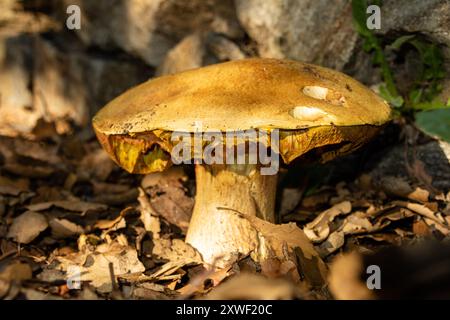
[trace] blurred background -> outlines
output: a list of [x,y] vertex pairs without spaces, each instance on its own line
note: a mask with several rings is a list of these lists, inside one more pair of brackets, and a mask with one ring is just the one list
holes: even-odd
[[[218,62],[256,56],[293,59],[317,64],[342,71],[372,87],[386,82],[388,98],[404,113],[410,113],[408,109],[422,110],[435,108],[418,104],[438,98],[445,105],[449,97],[450,87],[448,77],[450,42],[449,2],[444,0],[390,1],[371,1],[381,4],[380,29],[368,30],[365,23],[370,14],[366,14],[367,1],[338,0],[333,2],[318,0],[281,1],[277,0],[99,0],[2,0],[0,4],[0,90],[1,96],[0,119],[0,134],[12,136],[20,135],[33,136],[39,128],[51,122],[59,134],[70,132],[73,127],[86,127],[94,113],[107,102],[128,88],[155,76],[180,71]],[[74,19],[72,11],[67,12],[70,5],[76,5],[80,10],[79,29],[69,30],[66,24]],[[403,97],[404,105],[399,108],[398,96]],[[419,90],[429,90],[417,97]],[[395,81],[396,89],[392,89],[391,81]]]

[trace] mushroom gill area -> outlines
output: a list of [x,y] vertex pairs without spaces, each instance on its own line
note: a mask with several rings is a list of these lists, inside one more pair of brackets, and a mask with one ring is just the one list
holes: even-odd
[[[226,148],[232,148],[237,149],[238,145],[245,143],[245,150],[247,150],[250,143],[261,143],[266,148],[271,148],[271,152],[278,150],[281,157],[286,164],[303,155],[307,154],[322,162],[327,162],[340,155],[346,154],[358,148],[373,137],[380,130],[382,126],[366,125],[358,126],[321,126],[296,130],[279,130],[279,145],[275,146],[269,139],[259,139],[259,134],[256,139],[247,139],[246,141],[234,140],[232,145],[226,143],[225,134],[221,132],[222,138],[219,145],[223,147],[223,154],[226,154]],[[144,174],[161,171],[172,165],[171,154],[172,150],[180,141],[171,141],[172,131],[154,130],[153,131],[133,134],[106,135],[100,132],[96,131],[97,138],[113,160],[120,166],[130,173]],[[202,151],[213,142],[202,140]],[[191,140],[191,155],[195,154],[195,144]],[[193,140],[194,134],[191,133],[189,138]]]

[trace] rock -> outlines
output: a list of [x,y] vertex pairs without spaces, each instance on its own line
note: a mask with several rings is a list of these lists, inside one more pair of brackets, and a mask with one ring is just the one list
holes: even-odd
[[215,33],[209,33],[206,38],[206,45],[209,50],[215,55],[215,57],[221,61],[236,60],[242,59],[246,58],[246,54],[243,52],[237,44],[225,37],[219,34]]
[[155,73],[158,75],[172,74],[183,71],[200,67],[203,65],[203,60],[205,53],[205,48],[202,34],[196,33],[185,37],[182,41],[169,51],[165,58]]
[[394,31],[413,33],[419,32],[428,36],[435,42],[445,44],[450,47],[450,2],[446,0],[385,0],[381,8],[381,29],[377,32],[384,34]]
[[56,36],[49,40],[40,37],[20,36],[0,39],[0,71],[0,134],[4,135],[13,136],[20,134],[30,134],[40,119],[50,122],[55,122],[58,133],[64,133],[70,130],[69,122],[81,126],[86,126],[96,111],[109,101],[127,89],[146,80],[153,75],[153,71],[142,62],[126,55],[100,55],[95,52],[88,52],[78,43]]
[[24,36],[10,38],[0,38],[0,135],[15,135],[17,131],[29,131],[34,125],[39,117],[33,110],[33,103],[32,94],[30,89],[31,77],[30,65],[31,57],[31,44],[30,37]]
[[[119,48],[141,59],[151,66],[158,66],[163,60],[167,52],[178,42],[186,36],[200,30],[210,30],[225,34],[231,37],[242,37],[243,33],[235,16],[233,1],[207,0],[184,1],[180,0],[104,0],[98,1],[64,0],[59,11],[65,13],[66,6],[74,4],[80,6],[82,13],[82,28],[74,32],[87,44],[100,47],[104,49]],[[101,14],[105,12],[109,14]]]
[[[432,186],[445,192],[450,191],[450,144],[442,141],[432,141],[415,147],[417,160],[423,162],[426,173],[432,178]],[[371,174],[374,178],[376,183],[381,181],[385,176],[408,177],[409,175],[406,167],[405,154],[405,149],[403,145],[396,145],[390,150],[386,152],[380,161],[371,172]],[[411,149],[410,151],[410,162],[412,162]]]
[[85,104],[88,94],[83,77],[83,71],[77,63],[76,58],[72,55],[67,55],[60,51],[53,45],[50,42],[37,38],[35,45],[34,51],[33,90],[34,95],[33,102],[34,109],[40,111],[43,118],[48,121],[63,119],[72,119],[76,124],[87,124],[89,114],[88,109]]
[[242,59],[246,57],[237,44],[225,37],[217,33],[210,32],[206,33],[197,32],[187,36],[168,52],[164,60],[157,69],[156,75],[174,74],[175,73],[195,68],[224,61]]
[[128,89],[149,79],[154,75],[154,70],[141,61],[128,55],[113,54],[109,55],[87,54],[84,52],[79,52],[74,56],[77,62],[83,70],[83,78],[88,91],[88,98],[86,103],[86,107],[89,112],[88,124],[94,114],[107,103]]
[[344,0],[335,1],[331,4],[326,0],[283,1],[273,0],[236,0],[237,13],[240,21],[251,38],[256,41],[259,55],[265,57],[284,58],[284,57],[308,62],[312,62],[336,69],[341,70],[351,57],[358,37],[353,28],[351,2]]
[[[376,32],[385,35],[391,33],[418,33],[427,36],[431,41],[442,45],[442,51],[445,57],[445,67],[448,72],[450,68],[450,2],[446,0],[430,0],[426,1],[416,0],[385,0],[381,8],[381,20],[382,18],[381,29]],[[450,76],[447,76],[443,84],[443,91],[441,95],[443,101],[446,102],[450,96]]]

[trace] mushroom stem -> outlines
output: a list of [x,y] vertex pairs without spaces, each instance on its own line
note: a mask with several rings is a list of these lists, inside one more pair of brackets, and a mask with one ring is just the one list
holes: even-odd
[[242,215],[256,216],[270,222],[275,222],[274,210],[277,181],[277,175],[261,175],[258,165],[245,164],[241,165],[203,165],[197,164],[195,169],[196,175],[196,195],[194,208],[187,235],[186,241],[198,250],[206,263],[224,266],[238,254],[246,255],[250,253],[255,260],[259,260],[258,257],[261,245],[258,233]]

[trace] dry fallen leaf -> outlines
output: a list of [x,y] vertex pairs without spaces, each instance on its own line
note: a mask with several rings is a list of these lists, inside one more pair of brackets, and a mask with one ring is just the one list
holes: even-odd
[[144,177],[141,183],[143,189],[149,194],[152,207],[156,213],[170,223],[177,226],[186,234],[193,207],[194,202],[193,198],[187,195],[187,191],[182,182],[188,180],[186,175],[181,167],[171,167],[166,171],[149,174]]
[[84,229],[80,226],[66,219],[59,219],[55,218],[50,220],[49,224],[52,231],[52,236],[57,239],[62,239],[72,237],[78,235],[79,235],[84,232]]
[[8,265],[0,271],[0,278],[9,281],[21,281],[31,279],[32,275],[32,270],[29,264],[18,261],[14,261]]
[[269,279],[261,275],[242,273],[230,278],[209,293],[205,298],[209,300],[285,300],[302,298],[303,294],[289,281],[282,279]]
[[10,282],[5,279],[4,280],[1,276],[0,278],[0,299],[1,299],[5,296],[6,296],[10,288]]
[[138,200],[140,204],[140,210],[141,214],[140,218],[143,224],[146,231],[151,232],[154,239],[158,239],[160,236],[161,227],[160,226],[160,222],[156,212],[154,210],[147,196],[142,188],[139,188],[139,195]]
[[445,235],[449,234],[450,230],[450,216],[445,217],[439,212],[434,212],[426,206],[421,204],[405,202],[403,201],[392,201],[397,205],[408,209],[415,212],[424,217],[425,222],[429,225],[434,225],[436,229],[437,229]]
[[282,260],[290,260],[285,254],[291,254],[298,260],[299,268],[310,285],[317,286],[323,285],[327,274],[327,268],[312,244],[301,229],[294,223],[276,225],[253,216],[248,216],[242,215],[243,218],[247,219],[264,240],[260,242],[266,247],[263,249],[266,253],[266,258],[273,258],[273,254],[277,258]]
[[54,206],[60,208],[70,211],[77,212],[81,213],[81,215],[85,215],[88,211],[102,211],[107,209],[107,205],[96,203],[86,202],[79,200],[63,200],[59,201],[53,201],[40,203],[29,205],[25,208],[32,211],[41,211],[46,210]]
[[126,226],[126,222],[125,217],[127,213],[134,210],[132,207],[127,207],[121,211],[118,217],[112,220],[99,220],[95,223],[94,228],[97,228],[102,230],[106,230],[106,232],[114,231],[125,228]]
[[88,178],[93,178],[97,179],[101,181],[105,181],[113,170],[115,165],[108,155],[102,148],[98,148],[98,149],[87,154],[82,160],[78,168],[77,175],[83,177],[88,176]]
[[221,268],[206,270],[190,280],[188,284],[177,290],[181,294],[181,298],[188,299],[191,295],[196,294],[201,294],[206,292],[205,288],[205,284],[209,279],[212,283],[212,286],[215,287],[221,283],[225,279],[232,274],[232,268],[233,267],[229,266],[225,268]]
[[369,290],[366,284],[359,279],[363,271],[363,264],[362,257],[356,252],[351,253],[337,256],[332,263],[330,267],[329,278],[328,277],[330,291],[336,299],[342,300],[365,299],[373,299],[374,297],[373,291]]
[[319,254],[323,258],[333,253],[339,249],[344,245],[345,241],[345,237],[344,232],[340,231],[336,231],[332,233],[331,233],[327,239],[322,243],[321,244],[318,250]]
[[136,250],[128,246],[124,246],[115,240],[114,242],[98,246],[94,252],[80,252],[63,257],[56,257],[61,263],[61,268],[67,272],[67,279],[79,277],[80,281],[88,281],[100,292],[111,292],[113,289],[113,278],[124,275],[131,274],[140,274],[145,271],[145,268],[138,258]]
[[343,201],[324,211],[318,215],[316,219],[306,225],[303,230],[305,234],[311,241],[316,242],[320,242],[327,238],[330,232],[330,223],[338,216],[347,214],[351,212],[352,207],[350,201]]
[[173,262],[180,261],[189,261],[193,263],[202,263],[202,259],[201,256],[196,249],[191,246],[180,239],[153,239],[154,246],[152,252],[152,254],[158,259],[165,260]]
[[7,235],[8,238],[13,238],[17,242],[27,244],[34,240],[38,235],[48,227],[48,222],[44,215],[36,212],[31,211],[27,211],[16,218],[15,218],[11,226]]

